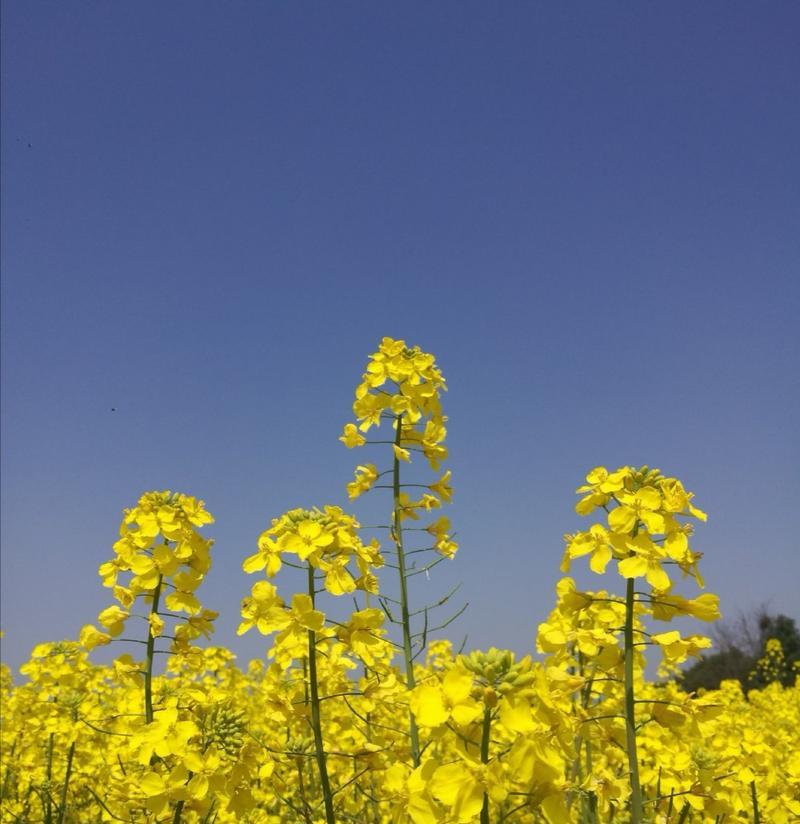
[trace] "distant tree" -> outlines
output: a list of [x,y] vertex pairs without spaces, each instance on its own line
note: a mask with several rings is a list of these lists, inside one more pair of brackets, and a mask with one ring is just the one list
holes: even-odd
[[773,617],[764,614],[759,621],[759,628],[763,645],[761,653],[749,676],[750,686],[761,687],[774,681],[779,681],[785,686],[791,685],[800,671],[800,636],[794,620],[783,615]]
[[784,615],[780,614],[774,618],[765,614],[759,619],[759,626],[762,652],[768,639],[776,639],[780,641],[785,659],[790,666],[800,659],[800,635],[795,620]]
[[[772,616],[763,606],[753,613],[739,615],[734,622],[722,625],[713,632],[717,652],[703,656],[692,666],[685,670],[679,678],[680,685],[689,692],[702,688],[717,689],[722,681],[728,679],[738,680],[744,688],[760,687],[773,680],[778,680],[786,686],[791,685],[800,669],[800,635],[794,619],[781,614]],[[769,640],[777,640],[780,644],[780,656],[774,643],[768,647]]]
[[745,686],[756,661],[734,645],[725,650],[708,655],[704,655],[683,673],[680,679],[681,686],[690,693],[702,688],[709,689],[717,689],[722,681],[732,679],[737,680]]

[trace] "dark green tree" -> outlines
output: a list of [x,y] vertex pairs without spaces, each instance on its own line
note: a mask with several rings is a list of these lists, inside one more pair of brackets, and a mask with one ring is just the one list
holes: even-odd
[[[774,617],[764,614],[759,618],[759,629],[762,648],[759,657],[750,675],[749,686],[762,687],[774,680],[778,680],[785,686],[790,686],[800,672],[800,634],[793,619],[780,615]],[[778,655],[767,651],[767,644],[776,639],[782,647]]]
[[680,684],[687,692],[694,692],[701,688],[708,689],[717,689],[723,680],[736,679],[745,686],[756,660],[736,647],[731,647],[722,651],[703,656],[681,674]]
[[701,688],[717,690],[722,680],[737,679],[745,689],[764,686],[764,676],[756,671],[756,664],[765,654],[767,642],[772,638],[780,640],[786,665],[778,678],[786,687],[793,683],[800,667],[800,635],[795,620],[782,614],[771,615],[762,607],[752,614],[742,614],[731,624],[723,625],[714,632],[715,645],[718,651],[702,657],[683,672],[679,680],[682,687],[691,692]]

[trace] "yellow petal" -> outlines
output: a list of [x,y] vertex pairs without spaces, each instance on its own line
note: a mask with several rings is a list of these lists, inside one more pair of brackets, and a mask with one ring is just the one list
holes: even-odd
[[160,795],[166,791],[166,785],[164,779],[156,773],[152,772],[148,772],[139,779],[139,786],[143,793],[148,797]]
[[438,727],[449,719],[449,712],[445,706],[441,690],[437,686],[423,684],[415,688],[410,697],[410,707],[418,722],[421,726],[430,727]]
[[645,575],[648,569],[648,565],[647,560],[639,556],[633,556],[619,562],[618,566],[619,574],[626,578],[636,578]]
[[247,557],[242,564],[243,571],[249,574],[262,570],[266,566],[267,560],[266,554],[259,552]]

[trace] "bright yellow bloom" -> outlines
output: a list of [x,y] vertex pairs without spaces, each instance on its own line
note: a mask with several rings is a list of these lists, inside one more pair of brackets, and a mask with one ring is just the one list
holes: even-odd
[[591,554],[590,567],[596,574],[603,574],[609,561],[612,557],[612,550],[611,537],[607,530],[600,524],[595,524],[586,532],[579,533],[574,536],[568,536],[569,539],[561,567],[562,572],[568,572],[570,559],[580,557],[587,554]]
[[348,494],[351,500],[356,498],[365,492],[370,490],[377,479],[379,475],[375,466],[371,464],[359,465],[356,469],[354,481],[347,485]]
[[632,554],[628,557],[619,561],[618,568],[620,575],[626,578],[645,577],[647,581],[654,589],[664,591],[669,589],[670,585],[669,577],[661,565],[666,555],[664,549],[652,541],[646,533],[641,533],[625,541],[625,546]]
[[125,622],[129,616],[128,612],[119,608],[114,604],[101,612],[98,616],[98,622],[107,629],[109,634],[113,637],[120,635],[125,626]]
[[406,462],[410,462],[411,459],[409,450],[400,447],[396,445],[392,446],[395,457],[399,460]]
[[608,524],[614,532],[631,533],[636,527],[637,523],[641,522],[650,533],[662,533],[664,529],[664,518],[658,511],[661,506],[662,500],[659,491],[652,487],[643,487],[634,493],[618,492],[617,497],[621,505],[613,510],[608,514]]
[[463,669],[456,667],[447,671],[440,682],[434,681],[421,684],[412,691],[410,699],[411,708],[419,724],[426,727],[437,727],[446,723],[451,717],[456,724],[468,725],[482,712],[482,705],[472,698],[473,677],[471,673]]
[[351,423],[347,423],[344,427],[343,434],[338,440],[342,441],[348,448],[352,448],[364,445],[366,442],[366,438],[360,433],[355,425]]
[[243,600],[241,610],[242,620],[237,630],[237,635],[242,635],[254,626],[258,629],[260,633],[266,635],[284,628],[288,622],[283,601],[277,594],[276,587],[267,581],[259,581],[251,588],[251,596]]
[[450,485],[451,471],[447,470],[437,481],[429,485],[429,489],[446,502],[451,502],[453,491]]
[[329,532],[325,532],[319,522],[308,519],[297,524],[293,531],[285,533],[280,540],[280,546],[283,551],[295,553],[302,562],[313,556],[318,557],[323,549],[333,543],[335,537]]
[[92,625],[86,625],[81,629],[79,641],[81,645],[88,651],[100,646],[110,643],[112,639],[110,634],[102,632]]

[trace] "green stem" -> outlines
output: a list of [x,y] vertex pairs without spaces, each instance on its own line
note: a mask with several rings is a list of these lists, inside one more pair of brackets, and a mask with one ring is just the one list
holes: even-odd
[[183,800],[179,800],[176,804],[174,814],[172,821],[172,824],[180,824],[182,814],[182,810],[185,802]]
[[68,752],[64,782],[62,788],[58,815],[57,824],[62,824],[65,818],[68,789],[71,776],[75,746],[74,740],[70,745]]
[[[598,817],[598,807],[596,794],[592,791],[588,791],[585,804],[586,820],[591,824],[596,824]],[[587,737],[585,744],[585,749],[586,767],[587,775],[593,775],[593,763],[592,744],[591,739]]]
[[[584,740],[583,733],[579,732],[575,737],[573,743],[575,755],[570,771],[569,778],[570,787],[567,792],[566,803],[567,809],[570,809],[575,799],[575,785],[583,783],[581,752]],[[584,661],[582,653],[576,651],[574,642],[569,648],[569,657],[577,659],[577,674],[583,677],[584,673]],[[587,691],[581,690],[580,695],[580,704],[585,710],[588,705]],[[572,715],[575,716],[577,703],[576,694],[572,692],[571,699]],[[568,669],[569,675],[575,675],[576,667],[571,663]]]
[[[309,679],[308,674],[308,658],[304,656],[302,660],[303,683],[304,697],[304,705],[307,709],[310,705]],[[316,796],[316,783],[314,778],[313,767],[309,759],[303,759],[308,770],[308,778],[309,792],[306,798],[312,798]]]
[[0,790],[0,800],[1,800],[7,797],[9,787],[12,774],[12,770],[11,766],[14,762],[14,756],[17,744],[17,740],[15,740],[12,745],[8,757],[8,761],[3,780],[2,787]]
[[[412,690],[415,686],[415,681],[413,667],[412,638],[408,600],[407,580],[402,525],[402,512],[400,500],[400,461],[395,453],[393,461],[393,527],[392,534],[396,546],[400,585],[401,615],[406,682],[407,689]],[[418,728],[413,713],[409,712],[409,728],[412,760],[415,768],[420,765],[420,752]],[[402,436],[402,415],[397,415],[394,445],[400,448]]]
[[[146,664],[144,676],[145,720],[148,725],[153,722],[152,679],[152,675],[155,645],[155,639],[149,627],[146,648]],[[163,576],[159,576],[158,582],[153,593],[150,614],[157,614],[163,578]]]
[[[480,755],[482,764],[488,764],[489,760],[490,733],[491,725],[491,709],[487,706],[484,711],[482,728],[481,749]],[[480,815],[480,824],[489,824],[489,800],[487,792],[484,790],[482,807]]]
[[750,782],[751,795],[753,806],[753,824],[760,824],[760,814],[756,790],[756,784],[754,780]]
[[303,771],[303,761],[306,759],[298,758],[296,760],[295,758],[298,778],[298,787],[303,810],[304,819],[307,824],[313,824],[311,818],[308,802],[308,797],[306,793]]
[[[370,772],[371,806],[373,818],[375,824],[380,824],[380,815],[376,798],[376,790],[374,772]],[[372,713],[368,711],[364,716],[364,720],[366,728],[365,736],[368,743],[372,743],[373,739],[372,728]],[[368,683],[370,676],[370,669],[365,664],[364,671],[364,678]],[[370,595],[367,591],[365,594],[366,600],[366,607],[370,608]]]
[[626,615],[624,633],[625,654],[624,669],[626,744],[630,774],[631,794],[630,804],[631,816],[631,824],[642,824],[642,800],[640,784],[635,721],[634,670],[634,658],[635,650],[633,634],[634,612],[634,579],[628,577],[626,591]]
[[[326,824],[335,824],[332,794],[328,774],[323,740],[317,677],[316,638],[316,631],[308,629],[308,657],[310,700],[312,721],[312,727],[314,735],[316,758],[324,800]],[[315,575],[314,568],[309,563],[308,570],[308,592],[312,602],[312,608],[315,607]]]
[[52,780],[52,767],[54,743],[54,733],[50,733],[48,740],[46,775],[46,798],[44,804],[45,824],[51,824],[52,820],[52,801],[50,792],[50,788]]

